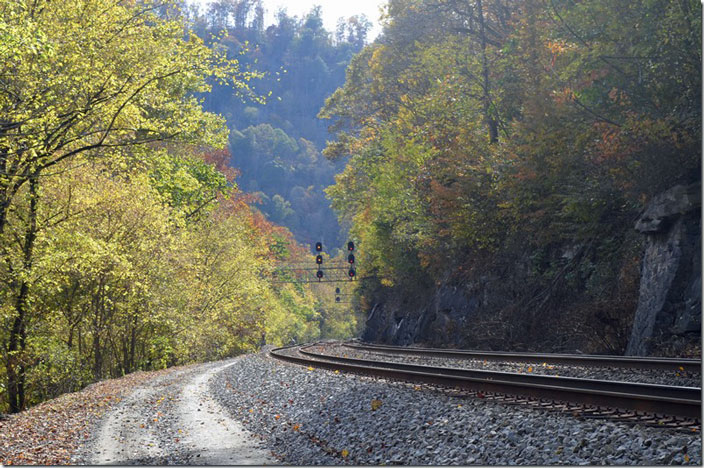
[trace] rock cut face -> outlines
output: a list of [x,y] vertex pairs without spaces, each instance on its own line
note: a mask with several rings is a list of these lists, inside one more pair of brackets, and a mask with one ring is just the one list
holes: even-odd
[[647,236],[641,267],[641,278],[638,304],[626,355],[648,355],[656,345],[665,346],[677,352],[677,348],[684,348],[688,343],[701,340],[701,214],[701,184],[693,184],[688,186],[678,185],[653,198],[635,225],[635,229]]
[[644,234],[667,232],[670,228],[675,220],[692,211],[698,209],[701,205],[701,184],[692,184],[687,186],[677,185],[666,191],[654,197],[649,203],[640,217],[636,222],[635,229]]

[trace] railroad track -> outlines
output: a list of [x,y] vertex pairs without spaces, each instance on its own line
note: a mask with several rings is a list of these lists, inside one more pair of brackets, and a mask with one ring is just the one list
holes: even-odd
[[341,345],[353,349],[380,353],[469,360],[504,361],[517,362],[558,364],[575,366],[616,367],[643,369],[657,369],[690,372],[701,372],[702,360],[681,358],[642,357],[599,355],[557,354],[522,353],[430,348],[417,348],[346,342]]
[[531,375],[494,371],[450,368],[333,356],[314,351],[313,348],[322,344],[276,348],[269,353],[274,358],[301,365],[375,376],[396,380],[425,384],[471,396],[490,399],[512,404],[523,404],[545,409],[565,412],[582,417],[599,417],[654,426],[686,428],[699,431],[701,423],[701,388],[600,380],[540,375]]

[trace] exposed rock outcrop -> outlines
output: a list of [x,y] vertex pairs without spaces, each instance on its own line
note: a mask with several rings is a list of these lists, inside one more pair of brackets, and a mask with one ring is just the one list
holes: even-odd
[[550,352],[575,352],[578,348],[589,353],[641,355],[677,355],[696,354],[701,347],[701,208],[700,184],[686,186],[680,184],[653,198],[636,222],[636,231],[613,233],[592,242],[556,244],[539,251],[522,247],[489,259],[483,267],[473,275],[449,275],[458,269],[448,266],[446,279],[426,278],[410,286],[413,282],[367,290],[371,305],[362,338],[368,341],[401,345],[420,344],[429,346]]
[[653,198],[637,221],[635,229],[647,236],[644,255],[641,265],[641,279],[638,305],[626,355],[648,355],[656,348],[678,354],[686,350],[687,346],[696,345],[701,341],[701,188],[700,183],[687,186],[678,185]]
[[[483,311],[500,309],[510,304],[509,295],[495,293],[501,280],[497,277],[484,276],[479,281],[458,283],[447,280],[433,286],[420,286],[411,293],[404,294],[399,291],[391,290],[385,296],[386,300],[375,304],[368,314],[362,339],[366,341],[400,345],[421,344],[440,347],[466,347],[467,331]],[[471,344],[476,347],[476,343]]]
[[645,209],[640,217],[636,222],[635,229],[644,234],[655,234],[666,233],[671,230],[672,225],[684,215],[698,209],[701,205],[701,184],[692,184],[687,186],[681,185],[677,185],[653,198]]

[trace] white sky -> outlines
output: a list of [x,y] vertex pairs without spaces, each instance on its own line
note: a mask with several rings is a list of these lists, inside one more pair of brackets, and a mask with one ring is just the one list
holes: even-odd
[[[356,14],[365,14],[372,24],[368,37],[369,41],[374,40],[381,30],[379,22],[380,8],[387,0],[269,0],[263,0],[265,11],[265,25],[268,26],[274,23],[275,13],[282,7],[286,9],[289,16],[296,16],[300,18],[317,5],[321,6],[322,15],[324,26],[330,33],[335,31],[337,20],[341,17],[347,18]],[[187,0],[191,3],[204,6],[210,3],[210,0]]]

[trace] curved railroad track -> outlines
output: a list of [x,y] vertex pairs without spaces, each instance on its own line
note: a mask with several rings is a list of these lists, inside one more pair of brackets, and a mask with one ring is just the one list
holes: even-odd
[[301,365],[376,376],[391,379],[432,385],[462,391],[471,395],[505,402],[526,404],[546,409],[568,412],[582,417],[606,417],[622,421],[669,427],[693,427],[698,430],[701,418],[701,388],[540,375],[532,375],[484,370],[451,368],[334,356],[312,350],[324,344],[316,344],[278,348],[271,351],[270,355],[277,359]]
[[697,359],[679,358],[649,357],[573,354],[556,354],[524,353],[428,348],[417,348],[349,342],[341,345],[353,349],[389,354],[411,355],[466,360],[507,361],[516,362],[558,364],[580,366],[619,367],[641,369],[657,369],[690,372],[700,372],[702,367],[702,361]]

